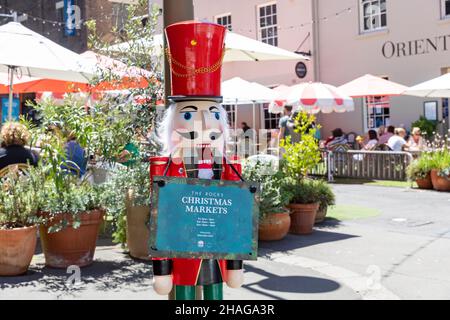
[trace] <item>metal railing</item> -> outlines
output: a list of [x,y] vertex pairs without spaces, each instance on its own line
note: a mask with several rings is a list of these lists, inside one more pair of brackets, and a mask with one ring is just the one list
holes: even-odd
[[413,159],[412,153],[407,152],[373,151],[349,150],[347,151],[327,151],[326,156],[324,160],[327,168],[327,177],[330,182],[337,178],[348,178],[367,179],[382,180],[407,181],[406,168]]

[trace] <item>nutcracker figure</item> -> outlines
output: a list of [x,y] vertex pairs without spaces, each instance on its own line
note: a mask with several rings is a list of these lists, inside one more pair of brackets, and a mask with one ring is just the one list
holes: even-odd
[[[164,147],[165,156],[151,158],[151,178],[164,175],[168,176],[207,179],[217,179],[239,181],[241,168],[237,161],[226,158],[225,147],[228,133],[227,114],[221,105],[220,87],[221,81],[221,66],[224,54],[224,40],[226,29],[216,24],[187,21],[168,26],[165,31],[168,42],[167,56],[170,62],[171,72],[172,96],[169,97],[170,105],[160,126],[158,133]],[[243,265],[241,260],[190,259],[181,258],[153,258],[154,288],[157,293],[163,295],[169,294],[173,288],[176,300],[192,300],[196,298],[197,286],[202,286],[204,300],[219,300],[223,298],[223,281],[231,288],[241,287],[243,280]]]

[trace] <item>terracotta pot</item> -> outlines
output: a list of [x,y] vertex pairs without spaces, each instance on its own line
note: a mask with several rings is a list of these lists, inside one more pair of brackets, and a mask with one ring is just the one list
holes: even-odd
[[127,231],[127,244],[129,251],[130,256],[134,258],[146,260],[150,259],[149,258],[149,250],[148,245],[149,241],[150,233],[148,225],[150,214],[150,206],[136,206],[132,205],[132,201],[128,198],[126,202]]
[[288,233],[291,221],[290,215],[285,212],[283,213],[272,213],[267,215],[263,220],[259,222],[259,230],[258,234],[259,240],[266,241],[282,240]]
[[57,268],[66,268],[71,265],[76,265],[80,267],[86,266],[92,264],[100,225],[104,215],[104,210],[92,210],[92,211],[81,213],[80,218],[81,224],[79,228],[75,229],[71,226],[54,233],[48,233],[48,228],[60,222],[63,217],[71,224],[73,221],[73,216],[69,214],[54,219],[45,225],[40,225],[40,235],[42,247],[45,256],[46,266]]
[[315,223],[320,223],[324,221],[327,214],[328,206],[322,206],[324,207],[319,206],[319,207],[316,214]]
[[431,178],[433,186],[434,189],[438,191],[450,191],[450,176],[448,177],[443,177],[439,176],[437,170],[432,170],[431,173]]
[[0,230],[0,276],[11,276],[20,275],[26,273],[28,269],[35,252],[37,237],[37,226],[30,226],[32,227],[27,227],[4,230]]
[[295,234],[312,234],[317,211],[319,207],[319,203],[314,203],[312,204],[291,204],[287,206],[291,211],[291,224],[289,232]]
[[423,189],[433,189],[433,186],[430,173],[424,178],[422,179],[416,179],[416,182],[418,186],[418,188]]

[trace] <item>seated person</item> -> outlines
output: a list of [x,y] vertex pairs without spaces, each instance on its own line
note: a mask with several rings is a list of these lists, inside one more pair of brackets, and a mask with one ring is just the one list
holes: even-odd
[[87,158],[85,154],[85,151],[78,142],[75,136],[71,134],[69,134],[67,141],[65,145],[66,155],[67,164],[66,164],[61,167],[68,168],[73,174],[77,174],[81,177],[86,173],[87,165]]
[[135,165],[138,161],[140,157],[140,152],[139,148],[135,143],[131,142],[130,142],[126,144],[124,148],[119,155],[116,161],[128,167],[131,166]]
[[30,133],[24,125],[16,122],[11,122],[3,125],[0,136],[2,142],[0,150],[0,170],[12,164],[28,164],[34,166],[36,166],[38,162],[38,156],[29,149],[24,147],[28,142],[30,138]]
[[383,134],[379,136],[379,139],[378,144],[387,144],[388,140],[393,136],[394,136],[395,131],[395,127],[393,126],[388,126],[387,131]]
[[343,132],[341,128],[337,128],[332,131],[332,137],[329,137],[325,143],[326,148],[330,149],[334,149],[332,148],[337,145],[347,144],[347,140],[345,137]]
[[405,150],[407,150],[409,146],[405,140],[406,132],[406,130],[402,128],[396,128],[395,131],[395,135],[394,135],[388,140],[387,144],[392,151],[397,151],[397,152]]
[[363,150],[373,150],[377,146],[378,142],[377,132],[374,130],[369,130],[368,133],[368,138],[367,142],[361,141],[359,141],[360,144]]
[[420,128],[416,127],[414,127],[408,140],[409,150],[414,151],[420,151],[425,149],[425,143],[423,137],[422,137]]

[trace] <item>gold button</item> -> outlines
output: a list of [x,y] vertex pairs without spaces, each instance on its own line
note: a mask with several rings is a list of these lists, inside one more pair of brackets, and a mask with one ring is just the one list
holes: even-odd
[[197,44],[197,42],[194,38],[192,41],[191,39],[191,44],[192,46],[196,46]]

